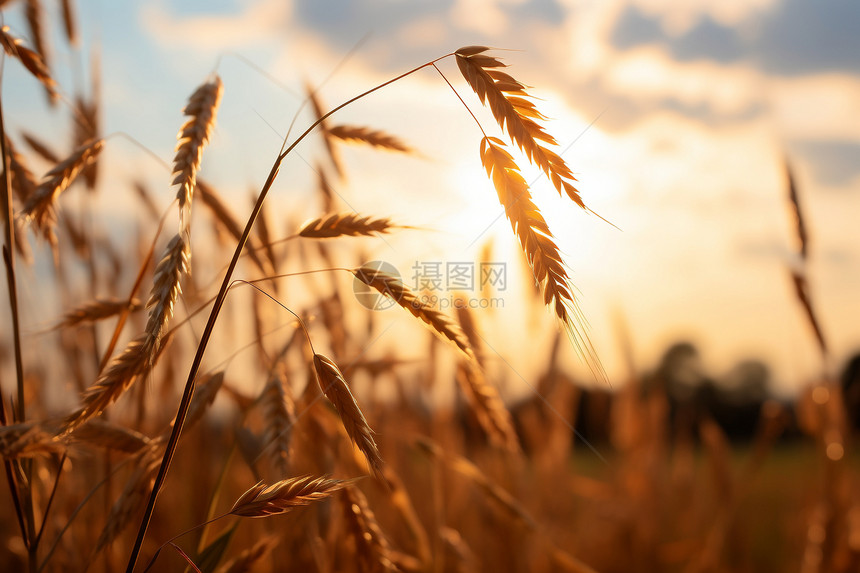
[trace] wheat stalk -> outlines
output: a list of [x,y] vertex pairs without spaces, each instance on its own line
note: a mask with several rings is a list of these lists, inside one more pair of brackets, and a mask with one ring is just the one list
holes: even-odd
[[343,490],[343,498],[346,520],[356,544],[357,557],[361,565],[360,571],[397,571],[398,569],[392,561],[392,549],[387,539],[381,529],[364,495],[358,488],[351,486]]
[[117,315],[125,310],[134,311],[141,309],[141,303],[137,299],[133,299],[130,305],[128,300],[121,300],[113,298],[97,298],[73,309],[65,313],[62,318],[52,329],[66,328],[84,323],[89,323],[106,319]]
[[24,217],[33,223],[51,243],[55,243],[53,227],[56,223],[55,210],[55,202],[58,196],[70,186],[85,167],[95,161],[103,147],[103,140],[97,139],[88,141],[79,147],[68,157],[56,165],[45,175],[45,179],[30,196],[25,204],[22,212]]
[[467,338],[460,327],[444,314],[419,299],[417,295],[404,285],[400,279],[377,268],[365,265],[352,271],[357,279],[392,300],[428,325],[434,332],[444,339],[452,343],[470,359],[474,359],[474,353]]
[[546,119],[537,109],[533,102],[525,98],[530,97],[526,90],[526,86],[498,68],[506,67],[499,59],[484,54],[489,48],[481,46],[470,46],[459,50],[455,53],[457,64],[463,76],[484,104],[488,104],[499,126],[507,132],[513,142],[525,153],[529,160],[543,171],[560,194],[564,193],[580,207],[586,208],[578,192],[571,182],[576,180],[561,156],[547,148],[544,144],[557,145],[557,141],[536,122]]
[[287,513],[295,507],[305,506],[317,501],[327,498],[350,483],[349,481],[310,476],[305,476],[282,480],[270,485],[260,482],[253,486],[239,497],[228,514],[244,517],[259,518]]
[[387,218],[374,218],[370,216],[362,216],[356,213],[341,213],[328,215],[306,222],[299,231],[298,235],[307,238],[332,238],[342,236],[369,236],[386,233],[396,226]]
[[177,137],[178,141],[173,165],[174,185],[180,185],[177,194],[180,212],[180,229],[186,231],[190,222],[191,201],[196,182],[196,175],[201,163],[203,149],[210,139],[223,90],[223,85],[220,77],[216,76],[211,80],[198,87],[189,99],[183,111],[188,118],[181,128]]
[[25,67],[46,89],[53,99],[56,93],[56,82],[51,76],[47,66],[43,58],[38,52],[21,45],[21,40],[8,33],[9,27],[3,25],[0,29],[0,43],[7,54],[18,59]]
[[383,463],[373,436],[373,432],[355,400],[343,375],[335,363],[330,359],[320,354],[314,354],[313,363],[319,385],[324,394],[334,406],[350,439],[354,442],[366,459],[371,469],[378,476]]
[[570,286],[570,281],[560,252],[553,239],[553,235],[538,208],[532,201],[529,188],[513,158],[504,148],[504,144],[497,138],[486,137],[482,140],[480,152],[482,164],[493,183],[500,201],[525,254],[537,282],[542,287],[544,303],[551,308],[565,326],[577,349],[589,360],[590,366],[602,372],[599,361],[588,337],[582,328],[582,318]]
[[330,128],[328,132],[331,137],[350,143],[360,143],[387,150],[405,153],[412,153],[412,149],[395,137],[386,133],[381,131],[359,126],[338,125]]

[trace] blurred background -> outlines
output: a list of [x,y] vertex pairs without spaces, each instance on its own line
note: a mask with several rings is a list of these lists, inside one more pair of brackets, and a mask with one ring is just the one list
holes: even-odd
[[[844,0],[606,0],[108,1],[46,2],[0,1],[8,33],[39,49],[59,87],[55,102],[21,64],[6,56],[1,80],[5,130],[38,177],[66,155],[81,141],[81,116],[106,140],[92,194],[68,192],[58,200],[63,237],[56,251],[42,241],[28,240],[34,264],[19,266],[25,362],[33,365],[33,418],[46,418],[71,408],[97,375],[98,359],[113,326],[70,327],[45,335],[63,313],[96,295],[126,296],[160,215],[175,197],[169,165],[188,96],[216,72],[225,84],[217,122],[199,174],[243,224],[285,137],[299,135],[315,118],[309,91],[324,111],[402,73],[468,45],[488,45],[530,89],[591,213],[560,196],[537,170],[520,164],[569,268],[583,323],[606,375],[579,355],[544,305],[479,156],[480,129],[440,74],[427,68],[338,111],[330,122],[383,130],[411,147],[409,155],[342,147],[339,176],[323,138],[314,133],[285,160],[266,205],[259,243],[291,237],[302,223],[332,210],[387,217],[408,228],[376,238],[288,242],[267,255],[282,273],[383,262],[473,335],[487,378],[507,406],[520,448],[499,449],[454,381],[465,376],[457,358],[398,307],[370,311],[349,275],[339,271],[280,279],[270,292],[308,321],[314,344],[341,364],[379,439],[391,475],[411,497],[433,548],[412,549],[385,488],[362,483],[406,570],[657,571],[856,571],[860,563],[860,507],[855,440],[860,411],[860,5]],[[188,440],[213,455],[184,523],[198,523],[223,461],[237,447],[247,463],[225,480],[227,490],[264,475],[266,419],[257,394],[277,363],[309,412],[280,462],[315,474],[364,472],[342,449],[347,437],[331,417],[306,403],[308,374],[286,310],[246,292],[231,296],[207,366],[227,368],[227,381],[214,406],[220,413]],[[117,406],[119,420],[147,436],[168,422],[203,320],[199,316],[178,335],[150,387]],[[193,269],[176,315],[183,319],[210,297],[235,242],[216,213],[194,206]],[[354,566],[326,512],[306,510],[284,536],[295,566],[345,571]],[[438,66],[489,135],[504,136],[447,57]],[[2,331],[2,391],[12,388],[11,328]],[[308,530],[340,557],[324,568],[306,540]],[[2,530],[13,568],[23,563],[10,518]],[[263,267],[242,264],[237,278],[260,278]],[[467,512],[478,490],[493,511]],[[119,550],[96,565],[114,571],[125,553]],[[68,537],[59,551],[87,562]],[[327,444],[316,459],[306,451],[315,439]],[[200,470],[182,457],[178,475]],[[468,313],[452,308],[458,298],[470,302]],[[482,281],[482,264],[501,274]],[[156,526],[162,539],[179,527]],[[59,530],[70,511],[56,510]]]
[[[791,164],[809,229],[808,282],[831,351],[826,370],[835,374],[859,347],[860,228],[855,223],[860,203],[860,70],[857,58],[860,9],[846,1],[763,0],[748,2],[458,0],[454,2],[399,2],[391,0],[344,2],[257,1],[113,2],[93,0],[76,6],[79,45],[69,50],[58,19],[46,17],[45,38],[49,61],[68,97],[90,90],[93,57],[99,59],[103,133],[128,133],[162,159],[169,160],[184,98],[216,67],[226,86],[217,131],[202,176],[217,182],[240,214],[247,210],[251,189],[258,189],[304,96],[304,83],[316,85],[324,105],[334,105],[379,82],[464,45],[483,44],[511,51],[500,52],[520,80],[533,86],[588,205],[615,228],[559,199],[548,183],[538,179],[533,190],[565,254],[593,340],[611,380],[623,374],[615,323],[620,316],[633,334],[632,351],[637,365],[653,367],[671,343],[693,342],[706,368],[722,378],[743,360],[759,359],[769,366],[769,390],[786,398],[823,371],[812,334],[796,305],[789,269],[797,264],[793,225],[788,210],[785,163]],[[431,227],[437,232],[375,245],[370,255],[391,261],[406,277],[416,262],[474,260],[481,244],[492,239],[495,259],[506,262],[517,247],[478,160],[479,131],[441,78],[427,69],[343,111],[336,119],[388,130],[416,149],[422,156],[395,160],[353,152],[345,160],[368,168],[339,190],[356,211],[392,216],[404,224]],[[61,106],[51,107],[21,66],[7,65],[3,82],[9,129],[49,133],[59,148],[71,140],[72,127]],[[307,141],[290,160],[270,202],[288,218],[312,191],[316,173],[306,161],[320,141]],[[109,147],[105,170],[121,178],[142,172],[159,197],[169,197],[168,175],[137,147],[119,138]],[[129,194],[113,188],[101,194],[95,207],[117,219],[128,211]],[[450,61],[441,66],[475,112],[483,112]],[[4,22],[21,38],[30,35],[22,10],[4,9]],[[571,354],[572,368],[589,380],[588,370]],[[516,295],[511,295],[506,312],[516,317]],[[531,366],[513,356],[514,366],[529,373]],[[308,109],[300,112],[297,128],[308,124]],[[486,113],[479,116],[490,132],[496,127]],[[499,352],[515,348],[498,336]],[[59,3],[46,3],[47,12],[59,12]]]

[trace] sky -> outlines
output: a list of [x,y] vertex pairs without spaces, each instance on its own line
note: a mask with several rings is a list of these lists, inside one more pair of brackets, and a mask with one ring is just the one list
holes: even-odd
[[[305,81],[320,87],[320,99],[332,106],[413,67],[467,45],[491,45],[510,66],[508,73],[529,86],[578,181],[585,203],[611,225],[565,201],[531,169],[526,176],[566,258],[590,335],[611,379],[622,379],[625,371],[619,350],[622,327],[630,332],[637,366],[653,367],[668,344],[685,339],[696,344],[709,371],[723,376],[740,360],[759,357],[773,369],[772,390],[789,394],[822,373],[813,337],[794,296],[788,268],[798,263],[786,200],[785,157],[792,164],[811,235],[808,274],[812,297],[832,350],[831,375],[860,344],[860,75],[860,5],[850,0],[452,0],[365,0],[127,1],[90,0],[76,3],[83,41],[76,50],[64,47],[54,3],[49,3],[55,73],[67,94],[86,86],[90,51],[99,50],[102,68],[105,133],[126,133],[168,162],[186,98],[216,69],[226,86],[214,139],[204,158],[202,176],[218,184],[241,214],[249,210],[251,190],[260,187],[302,99]],[[474,260],[481,245],[492,240],[494,260],[507,261],[510,275],[519,274],[516,243],[479,162],[480,130],[440,76],[426,69],[336,114],[337,122],[369,126],[395,134],[421,152],[419,157],[396,158],[357,149],[344,154],[351,180],[337,187],[348,205],[361,213],[387,215],[405,224],[433,228],[406,238],[369,244],[368,256],[392,262],[408,278],[415,263]],[[65,112],[47,109],[40,91],[22,70],[6,62],[2,98],[11,133],[23,127],[52,136],[60,147],[69,137]],[[526,317],[516,303],[525,286],[513,286],[504,296],[507,306],[486,319],[495,325],[490,343],[526,379],[533,369],[518,332],[535,341],[551,339],[555,327],[550,316]],[[310,137],[286,163],[270,201],[282,224],[316,215],[306,207],[312,198],[319,142]],[[104,153],[114,181],[127,181],[143,171],[170,198],[169,177],[160,166],[127,139],[113,138]],[[439,65],[488,132],[497,128],[449,59]],[[106,214],[129,210],[129,192],[103,193],[98,207]],[[3,18],[17,36],[28,37],[19,7],[11,6]],[[570,353],[571,368],[587,379],[589,370]],[[309,114],[300,110],[296,126],[308,125]]]

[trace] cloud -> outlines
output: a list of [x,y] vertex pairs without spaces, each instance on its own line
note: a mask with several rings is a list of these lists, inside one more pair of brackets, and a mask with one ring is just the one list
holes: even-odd
[[141,9],[140,16],[143,27],[163,46],[177,47],[210,53],[232,48],[247,47],[255,44],[263,38],[284,31],[290,20],[292,12],[292,2],[288,0],[259,0],[236,12],[179,15],[170,11],[162,0],[145,3]]
[[[748,11],[729,9],[725,14],[720,11],[735,3],[717,2],[708,4],[715,9],[696,11],[696,2],[675,5],[675,10],[669,10],[665,1],[635,0],[620,12],[608,40],[617,48],[622,50],[645,45],[663,46],[676,61],[707,59],[723,62],[749,62],[768,74],[785,75],[800,75],[813,72],[842,71],[860,72],[860,61],[855,56],[860,50],[860,9],[856,3],[834,0],[811,2],[800,0],[787,0],[777,5],[773,2],[750,3]],[[666,24],[676,20],[681,24]],[[651,4],[661,5],[659,9]]]

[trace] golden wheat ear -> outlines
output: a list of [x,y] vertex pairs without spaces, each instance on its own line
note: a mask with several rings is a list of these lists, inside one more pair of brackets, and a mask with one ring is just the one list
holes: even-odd
[[483,103],[489,106],[499,126],[507,132],[511,139],[526,155],[531,162],[543,171],[560,194],[564,193],[580,207],[586,208],[578,191],[573,184],[576,179],[562,157],[546,146],[558,144],[555,138],[548,134],[538,122],[547,118],[537,110],[526,90],[526,86],[498,68],[507,67],[500,60],[485,54],[490,48],[479,46],[468,46],[455,52],[457,64],[464,78]]
[[68,157],[53,167],[46,175],[44,180],[30,196],[24,206],[22,214],[27,220],[31,221],[42,234],[53,243],[54,227],[56,222],[55,205],[58,196],[68,188],[88,165],[95,161],[103,147],[103,140],[98,139],[87,142],[79,147]]
[[334,138],[348,143],[363,144],[390,151],[405,153],[412,153],[412,149],[397,138],[384,132],[377,130],[371,130],[370,128],[357,126],[340,125],[332,127],[328,133]]
[[383,463],[376,443],[373,437],[373,432],[350,390],[342,373],[336,364],[326,356],[316,353],[313,358],[314,368],[320,388],[324,394],[334,406],[348,435],[365,457],[374,474],[381,477],[381,470]]
[[402,283],[399,278],[372,266],[365,265],[353,270],[353,274],[358,280],[377,291],[411,313],[415,317],[420,319],[443,339],[454,344],[470,360],[476,357],[467,337],[459,326],[446,315],[419,299],[417,295]]
[[532,200],[529,188],[512,156],[504,148],[504,143],[496,138],[486,137],[482,140],[480,151],[482,163],[496,190],[497,194],[531,268],[535,279],[542,289],[545,306],[549,306],[563,324],[580,355],[584,357],[594,372],[604,379],[605,375],[585,329],[584,322],[573,294],[570,280],[559,249],[548,226],[539,209]]
[[352,480],[339,480],[308,476],[282,480],[271,485],[260,482],[250,488],[237,500],[229,513],[236,516],[258,518],[283,514],[296,507],[304,506],[329,497],[335,492],[350,484]]
[[57,97],[56,88],[56,82],[51,76],[47,66],[42,56],[37,52],[21,45],[21,40],[11,35],[8,26],[3,26],[0,29],[0,43],[7,54],[19,60],[24,66],[44,87],[48,92],[52,100]]
[[174,177],[173,184],[180,186],[177,195],[180,211],[180,227],[185,230],[190,220],[191,201],[196,183],[196,176],[201,163],[203,149],[210,139],[214,126],[218,107],[222,96],[223,86],[220,77],[216,76],[211,80],[198,87],[189,99],[183,111],[188,118],[181,128],[177,137],[178,141],[174,161],[173,173]]
[[309,238],[333,238],[343,236],[369,236],[386,233],[396,226],[387,218],[376,218],[369,216],[362,216],[356,213],[335,213],[311,220],[304,224],[298,232],[299,236]]

